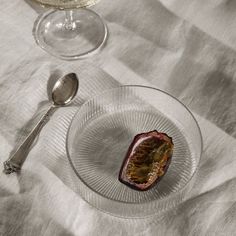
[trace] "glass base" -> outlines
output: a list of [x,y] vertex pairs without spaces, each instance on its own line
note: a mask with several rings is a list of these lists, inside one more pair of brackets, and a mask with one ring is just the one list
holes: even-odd
[[[82,58],[95,52],[103,46],[107,38],[108,33],[107,28],[101,17],[94,12],[84,8],[79,9],[75,9],[66,11],[62,10],[51,10],[42,15],[36,20],[33,31],[34,36],[37,43],[40,47],[52,55],[67,60],[73,60]],[[68,19],[68,15],[70,15],[72,20]]]

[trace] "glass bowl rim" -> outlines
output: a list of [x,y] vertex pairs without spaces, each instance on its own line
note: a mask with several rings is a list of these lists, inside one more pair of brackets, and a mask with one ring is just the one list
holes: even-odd
[[[72,168],[74,172],[79,179],[84,185],[87,188],[91,191],[107,201],[109,201],[112,203],[121,203],[127,206],[131,205],[135,205],[137,206],[150,204],[152,202],[157,200],[148,201],[150,202],[137,203],[133,203],[125,202],[107,198],[103,195],[94,190],[89,186],[80,178],[79,174],[75,168],[71,158],[70,155],[68,147],[69,139],[69,135],[73,122],[75,118],[82,108],[83,106],[87,104],[92,100],[103,95],[122,88],[137,88],[150,89],[164,94],[170,97],[185,108],[192,118],[197,128],[200,140],[200,152],[199,159],[196,165],[196,167],[194,171],[189,179],[182,188],[175,192],[174,192],[160,200],[158,201],[167,201],[172,198],[184,191],[190,183],[196,174],[196,173],[199,168],[200,163],[201,161],[203,149],[203,139],[200,127],[196,119],[188,107],[172,95],[160,89],[154,87],[142,85],[121,85],[119,86],[104,90],[104,91],[94,95],[83,103],[77,110],[73,116],[70,122],[70,124],[67,130],[66,141],[66,151],[67,157]],[[92,204],[79,193],[79,194],[82,198],[84,200],[90,205],[101,211],[117,217],[117,215],[106,211],[98,207],[94,206],[94,204]],[[148,216],[140,217],[123,217],[122,215],[122,218],[145,218]],[[176,206],[176,204],[175,203],[172,207]],[[155,215],[155,212],[154,214],[151,215]]]

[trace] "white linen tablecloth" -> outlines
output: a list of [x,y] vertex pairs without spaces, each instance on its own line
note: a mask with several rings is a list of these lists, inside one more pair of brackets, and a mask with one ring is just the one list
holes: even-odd
[[[156,0],[115,1],[103,0],[93,8],[97,12],[106,20],[109,30],[109,38],[106,45],[100,53],[84,60],[69,62],[59,60],[47,54],[35,44],[32,34],[33,23],[39,13],[44,10],[27,0],[1,0],[0,19],[0,47],[1,51],[0,82],[0,167],[21,142],[49,105],[47,93],[48,83],[62,74],[73,71],[78,74],[80,81],[80,90],[73,104],[57,110],[43,129],[36,143],[31,151],[20,175],[6,175],[0,171],[0,235],[50,235],[77,235],[81,236],[112,235],[235,235],[236,225],[236,61],[235,43],[236,27],[232,27],[236,8],[233,1],[183,1],[168,0],[160,2]],[[94,94],[121,84],[141,84],[154,86],[168,92],[176,97],[189,107],[194,114],[202,131],[204,148],[199,169],[194,187],[186,201],[165,214],[160,218],[152,217],[145,221],[117,218],[101,212],[88,205],[76,192],[76,179],[67,160],[65,148],[65,139],[68,126],[73,115],[81,104]],[[212,24],[213,16],[218,17],[219,24]],[[216,14],[221,11],[220,19]]]

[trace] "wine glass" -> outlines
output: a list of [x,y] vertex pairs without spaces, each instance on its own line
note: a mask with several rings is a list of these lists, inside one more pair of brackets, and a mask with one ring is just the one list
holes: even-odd
[[69,60],[73,60],[82,58],[100,49],[104,44],[107,38],[108,33],[106,25],[100,16],[92,10],[85,8],[95,4],[100,0],[33,0],[38,3],[39,3],[43,6],[53,8],[38,17],[34,25],[33,33],[36,41],[39,46],[46,51],[51,54],[62,59]]

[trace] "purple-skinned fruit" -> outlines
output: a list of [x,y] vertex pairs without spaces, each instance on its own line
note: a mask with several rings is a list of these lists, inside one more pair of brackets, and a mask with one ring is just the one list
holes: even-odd
[[161,133],[155,130],[146,133],[142,133],[135,136],[131,144],[128,149],[127,153],[122,164],[119,174],[119,181],[133,189],[141,191],[145,191],[151,188],[158,183],[167,171],[170,164],[173,152],[174,145],[171,137],[164,133]]

